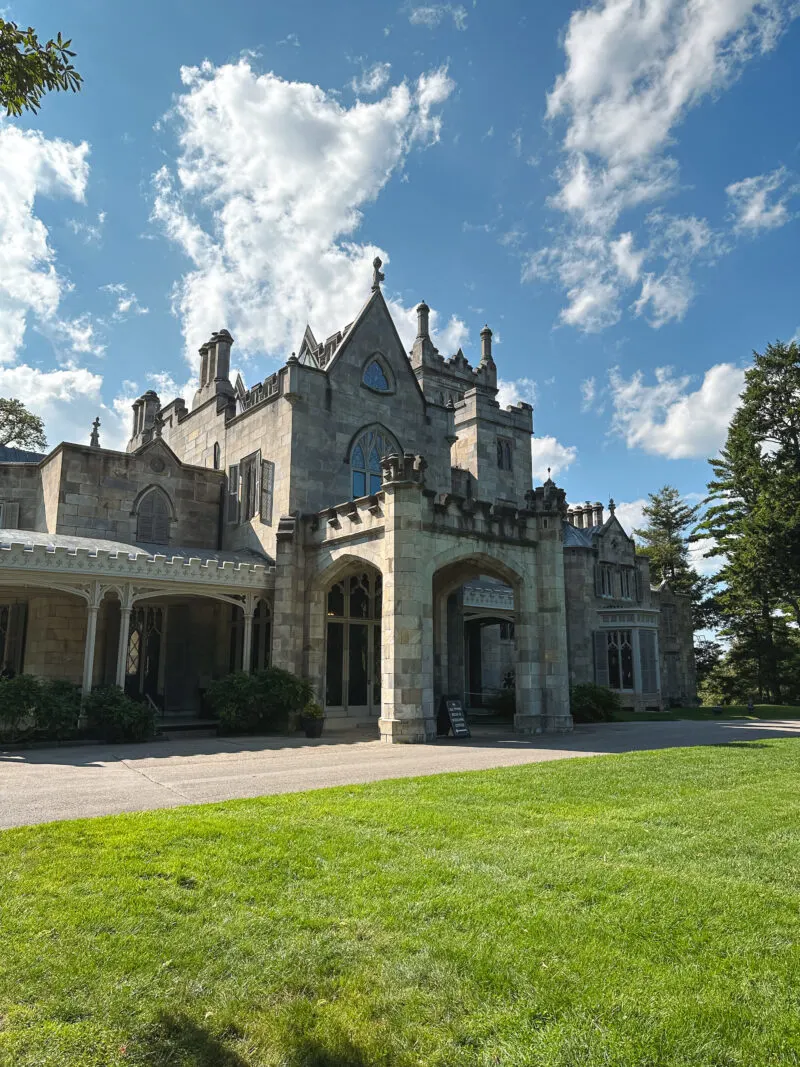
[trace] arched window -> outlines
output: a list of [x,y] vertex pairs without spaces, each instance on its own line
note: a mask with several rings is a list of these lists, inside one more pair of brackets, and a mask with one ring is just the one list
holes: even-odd
[[219,443],[215,443],[213,447],[213,470],[220,470],[221,456],[220,447]]
[[373,359],[367,366],[364,372],[363,379],[363,384],[367,386],[374,391],[386,393],[391,392],[391,386],[387,376],[386,372],[378,359]]
[[497,464],[499,469],[508,471],[512,470],[512,459],[511,442],[505,439],[497,438]]
[[380,461],[386,456],[400,451],[395,441],[379,428],[372,428],[363,433],[358,439],[351,452],[352,494],[354,498],[374,494],[380,491],[382,480]]
[[166,493],[158,487],[153,487],[141,498],[137,511],[137,525],[136,540],[140,542],[159,544],[169,544],[170,505]]

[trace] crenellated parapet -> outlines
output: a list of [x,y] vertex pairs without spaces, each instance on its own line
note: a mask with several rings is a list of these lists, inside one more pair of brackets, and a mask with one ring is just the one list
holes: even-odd
[[528,491],[525,495],[528,508],[535,514],[539,516],[555,517],[564,520],[567,515],[568,509],[566,501],[566,492],[557,486],[549,477],[544,484]]

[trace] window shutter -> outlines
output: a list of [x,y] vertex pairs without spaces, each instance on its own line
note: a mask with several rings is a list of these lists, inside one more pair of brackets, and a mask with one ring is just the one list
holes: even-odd
[[19,529],[19,503],[4,502],[2,505],[2,527],[8,529]]
[[604,631],[596,631],[593,636],[594,640],[595,680],[598,685],[606,687],[610,685],[609,679],[608,656],[608,644],[607,633]]
[[263,460],[261,467],[261,492],[260,511],[262,524],[272,525],[273,503],[274,475],[275,466],[273,461]]
[[656,633],[651,630],[640,630],[639,635],[641,686],[643,693],[654,693],[658,690],[656,663]]
[[15,603],[10,606],[8,631],[6,640],[5,659],[6,665],[12,668],[16,675],[23,671],[24,647],[27,616],[27,603]]
[[227,505],[227,522],[231,525],[239,522],[239,466],[236,464],[229,466]]
[[602,570],[600,564],[595,564],[594,572],[595,594],[598,598],[603,595],[602,582]]

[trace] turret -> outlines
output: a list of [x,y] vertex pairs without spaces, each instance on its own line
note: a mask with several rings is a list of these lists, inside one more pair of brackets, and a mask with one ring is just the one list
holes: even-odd
[[430,337],[429,328],[429,319],[430,307],[423,301],[416,307],[418,324],[417,336],[414,342],[411,353],[411,362],[413,366],[418,367],[426,365],[432,365],[440,360],[439,354]]

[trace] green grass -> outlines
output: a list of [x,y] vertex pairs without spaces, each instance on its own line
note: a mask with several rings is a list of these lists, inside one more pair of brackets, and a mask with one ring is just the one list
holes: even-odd
[[672,708],[663,712],[637,712],[626,710],[615,712],[613,721],[664,721],[687,720],[709,720],[716,719],[721,721],[732,719],[746,718],[759,720],[768,719],[800,719],[800,706],[764,705],[754,705],[752,714],[746,705],[737,706],[733,705],[723,707],[722,713],[715,713],[711,707],[690,707]]
[[0,1063],[17,1067],[160,1065],[202,1067],[362,1067],[542,1065],[548,1067],[753,1067],[800,1064],[800,794],[800,746],[790,739],[576,760],[10,830],[0,836]]

